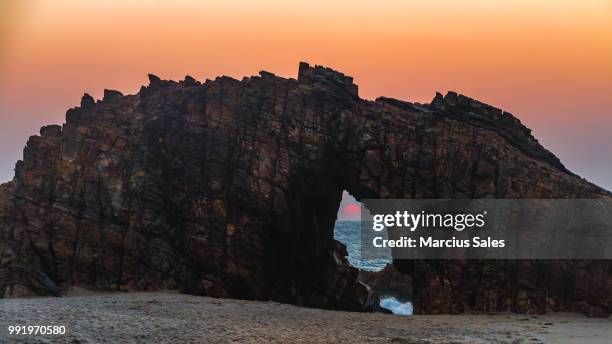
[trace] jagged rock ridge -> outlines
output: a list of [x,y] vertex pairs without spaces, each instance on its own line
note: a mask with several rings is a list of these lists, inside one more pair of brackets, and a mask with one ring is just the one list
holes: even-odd
[[[372,102],[360,99],[352,78],[327,68],[301,63],[297,80],[278,77],[267,71],[240,81],[224,76],[203,84],[188,76],[181,82],[167,81],[150,74],[150,84],[133,96],[106,89],[100,102],[85,94],[79,107],[68,110],[64,126],[47,126],[28,140],[23,159],[16,164],[14,180],[0,187],[0,296],[58,295],[71,286],[110,290],[176,288],[187,293],[224,297],[274,300],[316,307],[352,310],[375,310],[377,296],[358,280],[358,271],[347,263],[345,248],[333,239],[333,227],[343,189],[358,198],[610,198],[610,193],[568,172],[554,155],[544,149],[518,119],[510,114],[456,93],[438,94],[430,104],[415,104],[382,97]],[[595,315],[610,313],[612,282],[609,262],[463,261],[395,261],[396,267],[413,278],[415,311],[422,313],[461,312],[465,310],[536,312],[552,309],[576,309]]]

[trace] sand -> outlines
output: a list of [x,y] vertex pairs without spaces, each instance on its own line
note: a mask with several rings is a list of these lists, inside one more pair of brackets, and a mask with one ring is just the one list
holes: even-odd
[[[612,319],[592,319],[576,314],[555,314],[543,316],[531,316],[512,314],[478,315],[401,316],[378,313],[372,314],[319,310],[277,303],[220,299],[183,295],[171,292],[149,293],[117,293],[99,294],[85,293],[59,298],[0,299],[0,343],[26,343],[36,342],[45,343],[267,343],[403,343],[408,344],[443,343],[612,343]],[[27,336],[8,334],[7,325],[65,325],[66,335]]]

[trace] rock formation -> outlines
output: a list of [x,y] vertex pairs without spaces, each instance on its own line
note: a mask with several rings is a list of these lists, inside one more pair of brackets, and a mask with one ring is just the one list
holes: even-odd
[[[47,126],[28,140],[22,161],[17,162],[14,180],[0,187],[0,296],[59,295],[71,286],[110,290],[152,290],[172,287],[191,294],[252,299],[268,299],[315,307],[365,311],[377,308],[376,294],[358,280],[358,271],[347,263],[345,248],[333,239],[333,228],[343,189],[358,198],[611,198],[608,192],[570,173],[553,154],[543,148],[518,119],[506,112],[455,93],[438,94],[429,105],[384,98],[371,101],[360,99],[352,78],[327,68],[301,63],[297,80],[282,78],[267,72],[240,81],[224,76],[202,84],[188,76],[181,82],[167,81],[150,74],[150,84],[131,96],[108,90],[99,102],[85,94],[79,107],[68,110],[64,126]],[[461,312],[465,310],[535,312],[551,309],[576,309],[593,315],[608,314],[612,303],[612,265],[605,261],[395,261],[395,267],[413,277],[415,310],[419,313]]]
[[410,276],[397,270],[393,264],[387,264],[381,271],[373,271],[359,270],[359,280],[368,286],[378,294],[382,298],[387,297],[393,297],[403,303],[412,301],[412,281]]

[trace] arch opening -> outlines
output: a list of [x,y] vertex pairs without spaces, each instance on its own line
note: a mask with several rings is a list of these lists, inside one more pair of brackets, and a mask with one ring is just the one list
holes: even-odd
[[409,276],[397,271],[393,265],[392,259],[383,257],[371,259],[362,258],[361,251],[361,214],[362,204],[353,197],[346,189],[342,194],[342,198],[334,226],[334,239],[345,245],[350,265],[359,269],[359,280],[367,285],[380,295],[380,307],[397,315],[413,315],[411,292],[411,280]]

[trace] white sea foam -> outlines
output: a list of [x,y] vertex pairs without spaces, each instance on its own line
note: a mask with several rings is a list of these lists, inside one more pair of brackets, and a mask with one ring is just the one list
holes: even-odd
[[393,314],[400,315],[413,315],[413,307],[411,302],[407,302],[403,303],[399,301],[393,297],[385,297],[380,300],[380,306],[391,311]]

